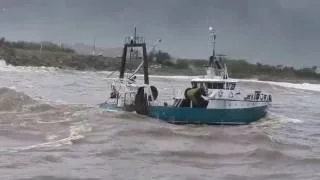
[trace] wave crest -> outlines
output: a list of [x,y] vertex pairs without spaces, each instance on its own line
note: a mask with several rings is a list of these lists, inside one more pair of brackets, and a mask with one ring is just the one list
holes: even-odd
[[34,104],[38,101],[36,101],[29,96],[23,93],[7,88],[0,88],[0,111],[22,111],[23,109],[26,105]]

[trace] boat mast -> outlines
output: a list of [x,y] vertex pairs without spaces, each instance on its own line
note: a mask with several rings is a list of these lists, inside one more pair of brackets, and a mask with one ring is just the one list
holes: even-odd
[[144,84],[149,84],[148,64],[147,58],[147,54],[146,45],[145,41],[143,37],[138,37],[136,33],[136,27],[134,30],[134,36],[128,37],[125,38],[125,44],[123,49],[121,66],[120,69],[120,73],[119,78],[122,79],[124,78],[124,75],[127,62],[127,56],[128,48],[138,47],[142,48],[143,58],[144,81]]
[[216,37],[215,30],[211,27],[209,27],[210,39],[213,45],[212,55],[210,56],[208,72],[210,78],[212,78],[215,76],[220,76],[224,79],[228,79],[228,74],[226,66],[227,65],[223,63],[222,60],[225,55],[223,54],[216,54]]
[[213,77],[217,76],[217,69],[221,69],[220,68],[219,64],[217,64],[216,57],[215,48],[216,44],[215,40],[216,42],[216,37],[215,30],[211,27],[209,27],[209,31],[210,39],[211,44],[213,44],[212,54],[209,59],[209,63],[207,71],[207,74],[208,78],[215,78]]
[[[140,70],[144,63],[144,61],[142,61],[136,69],[131,75],[129,78],[130,79]],[[157,40],[157,41],[152,47],[151,52],[154,52],[157,45],[161,43],[163,41],[161,39]]]
[[213,44],[212,56],[210,57],[209,66],[210,67],[214,68],[212,67],[214,67],[215,53],[215,45],[216,41],[215,43],[216,37],[215,30],[211,27],[209,27],[210,38],[210,42],[211,40]]

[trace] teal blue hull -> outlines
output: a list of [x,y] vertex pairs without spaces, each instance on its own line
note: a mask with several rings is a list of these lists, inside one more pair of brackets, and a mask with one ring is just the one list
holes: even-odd
[[[149,106],[149,108],[147,116],[155,118],[174,124],[196,124],[219,125],[240,125],[249,124],[262,118],[266,115],[267,106],[256,107],[252,108],[234,109],[214,109],[196,108],[192,108],[180,107],[180,108],[168,106]],[[113,110],[120,111],[125,110],[116,106],[116,104],[100,104],[99,107],[103,109]]]
[[154,118],[157,118],[165,121],[169,123],[178,124],[197,124],[220,125],[224,124],[227,125],[237,125],[248,124],[258,120],[265,116],[266,112],[267,106],[256,107],[252,108],[236,109],[216,109],[194,108],[181,108],[166,106],[168,107],[162,106],[150,106],[149,109],[148,115]]

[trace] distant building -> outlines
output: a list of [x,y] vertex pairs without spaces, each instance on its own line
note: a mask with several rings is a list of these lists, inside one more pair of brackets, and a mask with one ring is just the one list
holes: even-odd
[[320,74],[320,67],[317,67],[315,71],[317,74]]

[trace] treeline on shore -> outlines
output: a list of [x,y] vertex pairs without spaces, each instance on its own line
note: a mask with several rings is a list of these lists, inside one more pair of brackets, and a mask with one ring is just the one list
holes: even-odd
[[75,53],[75,50],[63,46],[63,43],[62,45],[58,45],[54,43],[46,41],[40,42],[42,43],[35,42],[17,41],[6,41],[4,37],[0,38],[0,44],[5,45],[12,48],[17,49],[24,49],[40,51],[41,47],[42,48],[48,51],[55,52],[62,52],[71,53]]
[[7,63],[16,66],[43,66],[64,68],[68,69],[85,70],[116,70],[120,64],[118,59],[114,58],[99,56],[94,56],[79,54],[74,50],[70,48],[66,48],[50,42],[40,43],[19,41],[15,42],[6,41],[3,37],[0,40],[0,59],[4,59]]
[[[320,80],[320,74],[317,72],[318,68],[317,66],[307,67],[299,69],[295,69],[294,67],[288,67],[281,65],[274,66],[266,64],[259,63],[253,64],[243,59],[231,59],[225,58],[224,61],[226,63],[228,70],[230,76],[236,78],[256,78],[262,80],[275,80],[279,79],[284,80],[297,79],[297,80],[301,79]],[[200,68],[203,70],[206,65],[208,65],[208,60],[198,59],[179,59],[171,60],[173,59],[169,53],[165,52],[158,51],[157,53],[152,53],[148,56],[154,61],[160,64],[174,67],[178,69],[195,69]]]
[[[49,42],[38,43],[34,42],[26,42],[22,41],[14,42],[5,40],[5,38],[0,38],[0,59],[4,59],[9,64],[16,66],[44,66],[83,70],[117,70],[120,66],[121,59],[101,56],[85,55],[78,54],[75,50],[68,48]],[[317,73],[317,66],[309,67],[300,69],[296,69],[292,67],[288,67],[281,65],[274,66],[260,63],[252,64],[245,60],[241,59],[237,60],[233,59],[225,59],[226,64],[227,64],[230,77],[237,78],[256,78],[262,80],[284,80],[301,79],[320,80],[320,74]],[[150,64],[150,73],[153,74],[198,75],[205,74],[205,67],[208,63],[208,60],[198,59],[181,59],[173,58],[169,53],[161,51],[150,52],[148,56]],[[139,63],[137,63],[132,66],[135,66]]]

